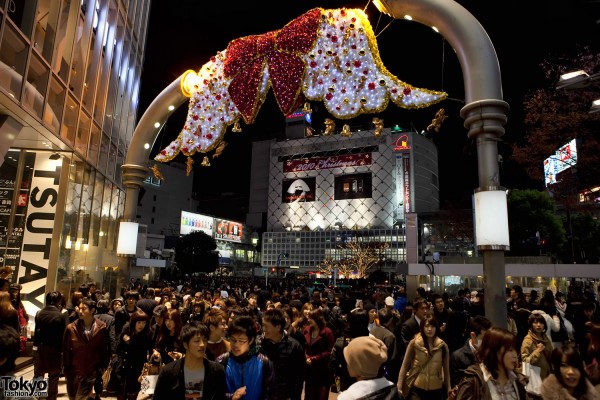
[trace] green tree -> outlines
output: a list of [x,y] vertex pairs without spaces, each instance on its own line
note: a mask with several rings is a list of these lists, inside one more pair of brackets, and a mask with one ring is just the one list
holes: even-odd
[[[562,252],[566,240],[566,236],[562,221],[556,214],[555,202],[547,193],[535,190],[511,190],[507,198],[510,241],[510,256],[533,256],[543,254],[558,257]],[[539,244],[538,241],[537,232],[539,232]]]
[[196,231],[182,237],[177,241],[176,249],[175,260],[180,271],[184,274],[192,274],[196,272],[203,272],[207,273],[214,272],[219,265],[218,260],[218,254],[213,251],[217,248],[215,240],[210,236],[200,231]]
[[[600,263],[600,241],[597,240],[600,236],[600,223],[590,212],[582,212],[572,216],[571,225],[568,229],[572,235],[572,240],[572,247],[568,250],[574,253],[569,257],[565,259],[573,258],[576,263]],[[565,224],[569,222],[564,218]]]

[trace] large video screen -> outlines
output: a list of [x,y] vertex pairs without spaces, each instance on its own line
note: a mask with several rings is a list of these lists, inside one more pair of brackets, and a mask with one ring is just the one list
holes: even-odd
[[545,185],[547,186],[557,182],[557,175],[561,172],[577,164],[577,151],[576,140],[574,139],[568,143],[561,147],[552,155],[548,158],[544,160],[544,169]]
[[368,173],[363,173],[339,176],[335,177],[335,195],[334,193],[335,200],[355,199],[364,198],[372,198],[372,177],[370,172]]

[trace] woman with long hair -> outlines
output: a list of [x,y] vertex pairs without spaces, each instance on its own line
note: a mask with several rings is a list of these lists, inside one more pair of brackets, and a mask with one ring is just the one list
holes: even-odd
[[117,373],[122,387],[116,397],[120,400],[131,400],[136,399],[140,390],[140,384],[138,380],[148,356],[148,352],[152,349],[152,343],[149,331],[149,317],[142,311],[138,310],[131,315],[130,320],[123,328],[117,346],[117,354],[119,358],[119,364]]
[[301,308],[299,316],[292,321],[292,326],[294,330],[299,330],[300,332],[304,332],[304,330],[309,323],[308,321],[310,312],[313,310],[313,305],[309,302],[303,304],[302,308]]
[[309,312],[308,317],[308,323],[305,327],[303,332],[307,343],[305,350],[306,363],[305,378],[305,398],[312,400],[327,400],[331,382],[331,377],[328,368],[331,352],[335,341],[332,330],[327,327],[321,309],[316,308]]
[[160,359],[163,364],[167,364],[182,357],[182,353],[184,349],[183,345],[180,339],[180,334],[183,324],[179,311],[175,309],[169,309],[164,318],[164,322],[160,328],[157,339],[155,348],[153,352],[153,359]]
[[477,400],[481,399],[492,400],[504,400],[508,399],[519,400],[526,400],[527,396],[523,381],[526,377],[515,372],[518,365],[517,337],[505,329],[498,327],[491,327],[484,335],[476,355],[480,363],[471,366],[465,370],[465,376],[459,384],[455,399],[466,400]]
[[582,358],[576,347],[572,343],[568,343],[560,347],[554,349],[551,355],[551,360],[553,371],[542,383],[541,388],[541,395],[544,400],[595,400],[600,399],[600,395],[591,382],[587,379]]
[[4,326],[11,327],[17,332],[20,332],[19,325],[19,320],[17,311],[12,304],[10,295],[8,292],[0,291],[0,327]]
[[19,324],[20,332],[21,336],[26,336],[26,331],[25,333],[23,329],[27,327],[29,321],[29,317],[23,304],[20,295],[21,285],[17,283],[12,283],[9,288],[9,291],[13,307],[17,310],[19,320]]
[[[420,332],[409,342],[398,378],[398,389],[405,399],[438,400],[446,399],[450,390],[449,349],[447,345],[439,336],[439,322],[431,316],[427,316],[420,322]],[[411,380],[410,393],[405,393],[407,389],[405,382],[406,378]]]
[[540,377],[542,381],[551,373],[551,365],[550,358],[553,348],[551,340],[546,334],[548,328],[546,320],[542,314],[532,313],[528,320],[529,331],[523,340],[521,347],[521,356],[522,362],[527,362],[540,368]]

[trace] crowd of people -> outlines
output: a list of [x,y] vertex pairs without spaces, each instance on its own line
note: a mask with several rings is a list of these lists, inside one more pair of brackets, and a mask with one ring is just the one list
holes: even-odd
[[[493,326],[485,316],[482,293],[463,288],[453,297],[419,289],[410,303],[401,286],[394,289],[366,286],[360,289],[316,288],[286,280],[273,281],[269,287],[241,278],[221,279],[203,277],[180,282],[155,282],[148,287],[133,279],[114,300],[91,284],[83,284],[67,298],[57,290],[46,294],[45,307],[35,315],[34,348],[34,377],[48,377],[48,399],[57,398],[59,376],[65,375],[69,399],[101,398],[106,392],[120,399],[136,399],[141,391],[141,372],[152,366],[158,376],[153,396],[157,399],[197,398],[238,400],[289,399],[325,400],[333,390],[340,400],[403,398],[413,400],[482,399],[600,399],[595,386],[600,383],[600,307],[592,291],[574,287],[565,295],[548,290],[540,299],[533,291],[527,297],[518,285],[507,290],[508,329]],[[2,375],[11,374],[11,357],[18,352],[21,313],[18,295],[11,285],[7,294],[0,293],[0,317],[4,362],[0,367]],[[523,362],[538,369],[541,385],[532,388],[522,369]],[[110,379],[103,379],[103,373],[110,367]]]

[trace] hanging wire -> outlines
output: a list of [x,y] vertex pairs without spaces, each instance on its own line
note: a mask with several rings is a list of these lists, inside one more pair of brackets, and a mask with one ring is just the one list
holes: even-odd
[[385,31],[395,20],[396,19],[392,19],[380,32],[376,34],[376,38],[377,37]]
[[366,10],[368,7],[371,1],[372,0],[368,0],[367,4],[366,5],[363,10],[363,12],[366,12]]
[[[378,18],[377,23],[374,29],[374,32],[377,32],[377,29],[380,22],[382,13],[379,13],[379,17]],[[377,35],[376,36],[377,38]]]

